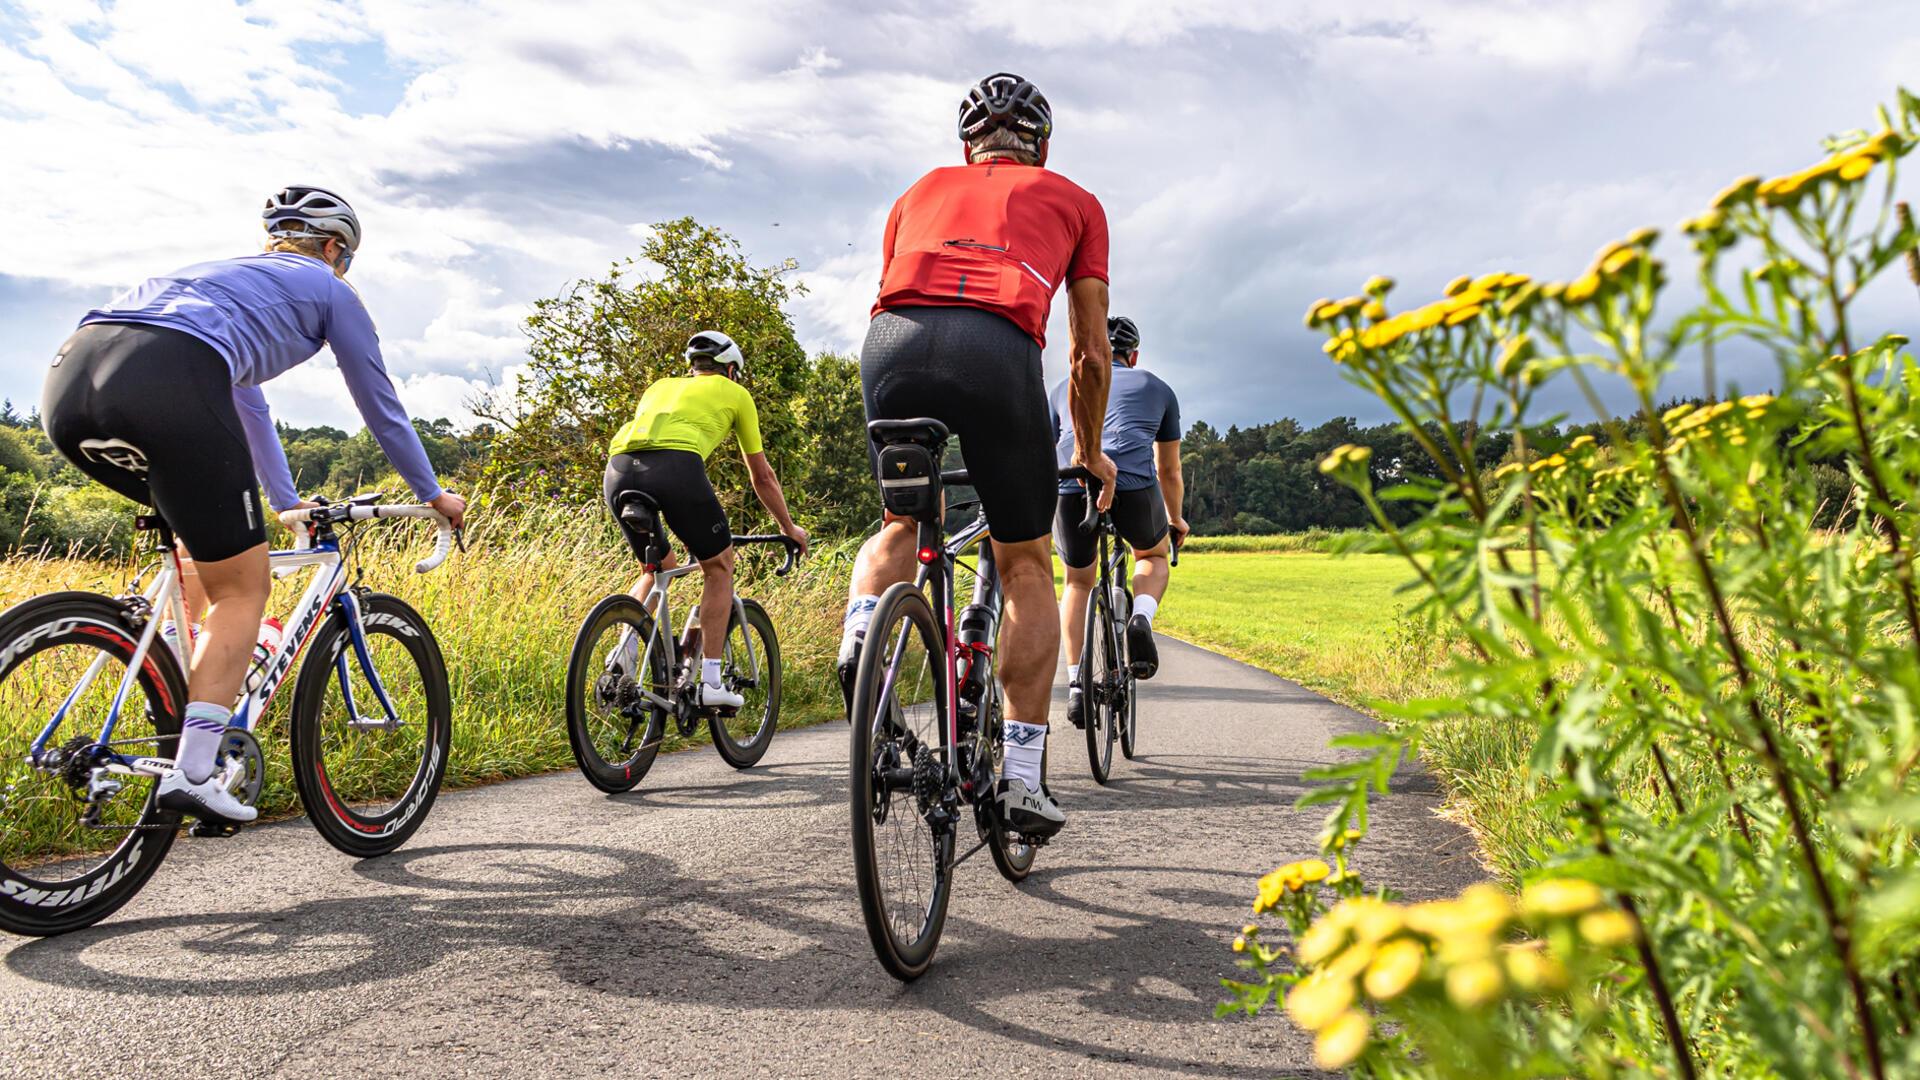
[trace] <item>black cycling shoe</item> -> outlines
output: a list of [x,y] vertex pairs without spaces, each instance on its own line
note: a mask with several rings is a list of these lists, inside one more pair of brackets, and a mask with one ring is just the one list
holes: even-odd
[[1069,685],[1067,704],[1067,716],[1075,728],[1084,729],[1085,725],[1085,694],[1082,688],[1076,681]]
[[841,653],[836,666],[837,675],[843,698],[844,716],[850,723],[853,696],[863,636],[854,639],[850,644],[843,642]]
[[1158,658],[1150,621],[1144,615],[1136,614],[1129,619],[1126,628],[1126,637],[1132,672],[1137,679],[1151,679],[1157,671]]

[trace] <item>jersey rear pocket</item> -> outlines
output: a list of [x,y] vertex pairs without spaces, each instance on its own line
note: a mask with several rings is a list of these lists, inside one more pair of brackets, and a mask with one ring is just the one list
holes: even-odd
[[991,250],[953,245],[934,251],[899,252],[895,257],[897,279],[906,290],[925,298],[1003,308],[1013,303],[1021,288],[1019,267],[1009,262],[1005,255]]

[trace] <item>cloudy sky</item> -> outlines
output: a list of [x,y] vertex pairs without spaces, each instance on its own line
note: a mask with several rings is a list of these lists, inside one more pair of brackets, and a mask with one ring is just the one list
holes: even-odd
[[[149,274],[258,247],[260,201],[285,182],[319,183],[349,195],[368,231],[352,277],[379,323],[390,367],[415,415],[465,417],[462,401],[518,363],[529,302],[634,251],[650,223],[689,213],[736,234],[759,263],[793,257],[810,292],[791,311],[809,349],[856,350],[872,299],[884,212],[924,169],[958,161],[952,115],[968,81],[1000,68],[1026,73],[1051,97],[1057,120],[1051,164],[1101,197],[1113,227],[1113,306],[1142,324],[1145,358],[1180,390],[1189,419],[1246,424],[1280,417],[1381,416],[1363,395],[1341,383],[1298,322],[1305,303],[1388,271],[1415,302],[1457,273],[1504,269],[1568,276],[1602,243],[1644,223],[1668,225],[1694,212],[1731,176],[1792,169],[1816,159],[1820,135],[1864,125],[1901,80],[1920,84],[1920,2],[1902,0],[1049,0],[1039,3],[578,0],[0,0],[0,394],[34,403],[46,361],[85,308]],[[360,426],[326,355],[267,386],[281,419]],[[1912,323],[1912,295],[1882,291],[1872,317]],[[1046,362],[1062,373],[1066,338],[1057,315]]]

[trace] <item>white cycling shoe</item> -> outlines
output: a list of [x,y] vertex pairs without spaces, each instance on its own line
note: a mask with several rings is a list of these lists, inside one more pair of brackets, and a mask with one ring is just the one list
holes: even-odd
[[1065,814],[1046,791],[1034,792],[1018,777],[1007,777],[998,783],[997,796],[1002,821],[1015,832],[1037,837],[1049,837],[1060,831],[1066,822]]
[[209,824],[234,826],[253,822],[258,816],[257,809],[242,802],[221,784],[219,771],[197,785],[189,781],[182,770],[176,768],[168,771],[162,776],[158,786],[157,804],[160,809],[179,813]]
[[703,708],[741,708],[744,704],[744,696],[724,688],[711,686],[703,682],[697,683],[694,695],[696,705]]

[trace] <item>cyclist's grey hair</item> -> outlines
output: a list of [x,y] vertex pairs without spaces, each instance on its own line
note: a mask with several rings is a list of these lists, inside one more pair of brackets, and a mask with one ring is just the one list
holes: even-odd
[[975,140],[968,143],[968,161],[975,162],[995,158],[1007,158],[1026,165],[1037,165],[1040,159],[1037,147],[1012,129],[1003,127],[991,130]]

